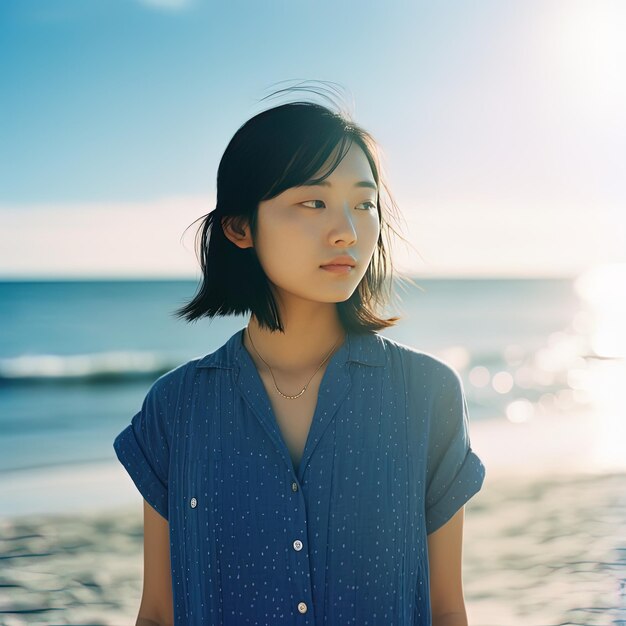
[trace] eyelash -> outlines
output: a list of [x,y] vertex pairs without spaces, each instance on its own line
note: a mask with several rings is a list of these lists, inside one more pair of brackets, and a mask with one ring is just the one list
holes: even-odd
[[[359,204],[370,204],[371,206],[371,208],[376,208],[376,204],[370,201],[365,201],[362,203]],[[314,200],[306,201],[299,204],[303,205],[307,203],[308,202],[313,202],[317,201],[324,202],[321,200],[316,199]],[[372,210],[370,209],[362,209],[365,210]],[[313,208],[311,207],[304,207],[307,208]]]

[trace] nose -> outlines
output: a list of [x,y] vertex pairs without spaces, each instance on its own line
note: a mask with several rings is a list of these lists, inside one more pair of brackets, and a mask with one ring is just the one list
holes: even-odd
[[353,218],[351,216],[349,209],[343,211],[337,212],[338,217],[333,220],[331,235],[334,240],[342,240],[348,243],[353,244],[357,239],[357,233]]

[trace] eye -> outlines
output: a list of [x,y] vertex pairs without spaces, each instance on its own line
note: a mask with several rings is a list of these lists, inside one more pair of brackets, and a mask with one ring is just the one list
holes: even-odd
[[[306,203],[319,202],[324,202],[320,200],[309,200],[311,201],[306,201],[299,204],[304,205],[308,204]],[[306,207],[309,208],[320,208],[318,207]]]
[[[370,201],[366,201],[360,204],[368,205],[371,205],[371,208],[376,208],[376,204]],[[323,201],[318,199],[314,200],[306,201],[299,204],[304,205],[308,204],[306,203],[317,202],[322,202],[323,204]],[[307,207],[310,208],[323,208],[321,207]],[[366,208],[368,209],[361,209],[364,210],[370,210],[370,208]]]

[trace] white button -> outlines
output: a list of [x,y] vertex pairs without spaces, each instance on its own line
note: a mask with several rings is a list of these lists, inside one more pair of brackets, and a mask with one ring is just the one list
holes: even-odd
[[197,501],[195,497],[192,497],[190,501],[190,505],[193,509],[194,508],[197,506]]
[[298,488],[297,482],[292,482],[292,491],[295,492],[299,489]]
[[307,610],[307,606],[304,602],[300,602],[298,605],[298,609],[300,613],[305,613]]
[[300,540],[296,540],[293,542],[293,546],[295,550],[299,551],[302,549],[303,545],[301,541]]

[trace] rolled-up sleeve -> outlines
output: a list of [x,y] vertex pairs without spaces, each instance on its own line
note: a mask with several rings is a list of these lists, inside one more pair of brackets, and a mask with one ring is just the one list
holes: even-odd
[[428,448],[425,510],[427,535],[443,526],[473,496],[482,488],[485,475],[485,468],[481,460],[471,447],[467,404],[461,378],[454,369],[446,365],[442,368],[438,368],[439,383],[435,385],[438,390],[431,406]]
[[117,457],[126,470],[144,499],[160,514],[168,520],[168,489],[169,453],[168,422],[166,412],[167,404],[163,396],[162,379],[158,379],[149,390],[144,399],[140,410],[133,416],[129,425],[116,436],[113,445]]

